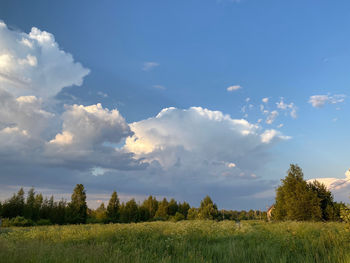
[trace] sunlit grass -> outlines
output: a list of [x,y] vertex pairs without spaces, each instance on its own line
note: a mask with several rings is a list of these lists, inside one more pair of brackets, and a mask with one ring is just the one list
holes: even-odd
[[0,236],[0,262],[7,262],[333,262],[350,262],[350,234],[345,229],[345,225],[340,223],[302,223],[292,222],[276,223],[254,222],[243,222],[240,227],[231,221],[216,222],[212,221],[183,221],[178,223],[168,222],[156,222],[132,224],[88,225],[56,226],[48,226],[24,228],[11,228],[2,230]]

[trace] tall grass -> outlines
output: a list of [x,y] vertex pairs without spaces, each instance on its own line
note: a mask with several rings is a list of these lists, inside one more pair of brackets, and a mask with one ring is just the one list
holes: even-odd
[[239,227],[232,221],[215,222],[211,221],[183,221],[178,223],[168,222],[156,222],[132,224],[53,226],[2,229],[0,235],[0,262],[144,262],[294,262],[325,262],[329,263],[350,262],[350,233],[345,230],[345,225],[338,223],[309,223],[287,222],[280,223],[244,222]]

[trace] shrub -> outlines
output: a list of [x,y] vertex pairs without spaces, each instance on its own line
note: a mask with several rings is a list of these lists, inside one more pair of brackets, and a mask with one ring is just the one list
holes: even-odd
[[35,223],[39,226],[48,225],[52,225],[52,222],[48,219],[41,219],[39,220]]
[[13,218],[9,221],[9,225],[12,226],[24,227],[27,226],[33,226],[34,224],[34,222],[32,220],[24,218],[25,217],[16,216],[18,217]]

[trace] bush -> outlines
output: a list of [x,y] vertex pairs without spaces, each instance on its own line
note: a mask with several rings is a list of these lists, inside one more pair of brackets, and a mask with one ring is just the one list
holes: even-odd
[[340,210],[340,217],[342,220],[343,221],[346,223],[350,223],[350,206],[348,205],[341,207]]
[[39,226],[48,225],[52,225],[52,222],[48,219],[41,219],[39,220],[35,223]]
[[16,216],[18,217],[13,218],[10,220],[9,221],[9,226],[18,226],[18,227],[33,226],[34,224],[34,222],[32,220],[24,218],[25,217]]
[[176,213],[175,215],[171,217],[171,221],[173,221],[177,222],[185,219],[185,217],[182,213],[176,212]]

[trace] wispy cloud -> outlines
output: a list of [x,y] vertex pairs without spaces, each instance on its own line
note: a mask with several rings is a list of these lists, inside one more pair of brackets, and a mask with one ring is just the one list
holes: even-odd
[[153,88],[156,89],[160,90],[164,90],[167,88],[165,86],[161,85],[153,85]]
[[144,71],[150,71],[154,69],[154,68],[159,66],[160,64],[157,62],[144,62],[142,69]]
[[227,89],[228,92],[231,92],[236,91],[240,89],[241,89],[243,88],[239,85],[232,85],[234,86],[229,86]]
[[285,110],[289,110],[290,112],[290,116],[295,119],[297,118],[297,108],[293,102],[292,102],[288,104],[284,102],[284,98],[281,98],[280,102],[276,103],[278,109]]
[[314,95],[310,97],[309,102],[313,107],[318,108],[325,106],[325,104],[334,104],[341,103],[345,101],[346,95],[341,94],[331,95],[327,94],[329,95]]

